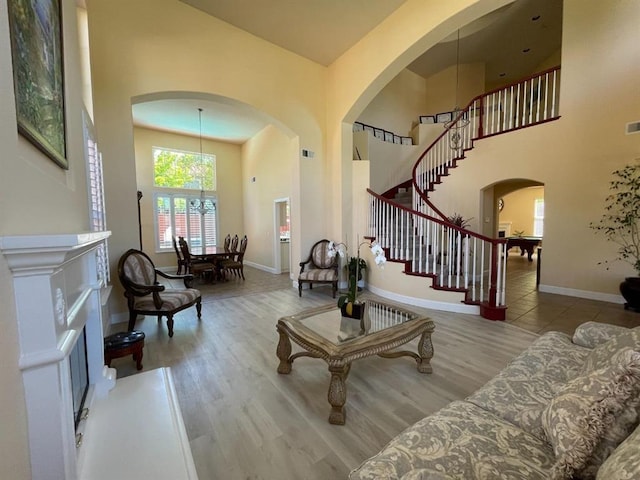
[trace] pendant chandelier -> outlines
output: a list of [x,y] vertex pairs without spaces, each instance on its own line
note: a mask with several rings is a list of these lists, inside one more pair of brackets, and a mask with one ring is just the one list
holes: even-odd
[[203,215],[215,209],[215,205],[211,199],[205,198],[204,183],[204,174],[205,170],[204,165],[204,161],[202,145],[202,108],[198,108],[199,116],[199,134],[200,156],[200,171],[201,175],[200,182],[200,186],[201,190],[199,199],[191,199],[190,204],[194,210]]
[[463,130],[469,123],[468,115],[464,114],[462,110],[458,105],[459,76],[460,58],[460,30],[458,29],[457,34],[456,57],[456,76],[455,99],[455,106],[452,112],[452,116],[450,121],[444,124],[444,128],[449,131],[449,144],[450,148],[460,154],[464,145],[462,134],[463,134]]

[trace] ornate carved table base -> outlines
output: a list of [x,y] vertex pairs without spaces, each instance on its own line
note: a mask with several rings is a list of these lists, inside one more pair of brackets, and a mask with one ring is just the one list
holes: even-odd
[[[355,342],[338,345],[302,326],[300,319],[323,312],[327,309],[323,307],[296,316],[280,319],[276,326],[279,336],[276,354],[279,360],[277,371],[280,374],[289,374],[292,370],[293,361],[299,357],[305,356],[324,359],[329,364],[330,381],[327,398],[331,407],[329,423],[344,426],[346,419],[345,407],[347,392],[346,381],[351,368],[352,361],[360,358],[375,355],[385,358],[397,358],[403,356],[410,356],[416,360],[418,373],[432,373],[431,359],[434,353],[431,337],[434,327],[433,322],[425,317],[419,317],[415,314],[407,321],[362,337]],[[420,336],[417,353],[404,350],[396,351],[391,350],[416,338]],[[306,350],[292,354],[291,340]]]

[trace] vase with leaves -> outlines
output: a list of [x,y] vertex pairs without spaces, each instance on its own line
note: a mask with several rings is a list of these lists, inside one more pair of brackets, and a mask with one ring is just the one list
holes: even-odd
[[[599,221],[590,223],[590,227],[610,241],[618,245],[617,254],[614,260],[625,262],[632,266],[637,275],[626,277],[620,285],[620,291],[626,301],[625,308],[640,312],[640,158],[634,163],[612,172],[613,178],[609,184],[610,193],[605,199],[605,212],[601,217]],[[608,270],[609,261],[598,262],[607,265]]]
[[[360,248],[365,245],[369,247],[373,255],[376,265],[382,268],[386,260],[384,251],[380,245],[376,242],[368,239],[362,242],[360,242],[358,237],[357,255],[349,260],[347,244],[341,242],[339,243],[330,242],[328,249],[329,256],[333,257],[338,256],[347,260],[348,280],[348,287],[346,293],[339,296],[337,304],[341,311],[344,317],[361,318],[364,316],[364,303],[358,299],[358,281],[361,277],[362,267],[366,268],[366,262],[360,257]],[[353,263],[353,268],[350,267]]]

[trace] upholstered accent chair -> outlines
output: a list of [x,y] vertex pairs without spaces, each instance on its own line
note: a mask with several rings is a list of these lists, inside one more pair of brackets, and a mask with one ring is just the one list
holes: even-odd
[[313,283],[327,284],[331,284],[333,298],[335,298],[338,285],[338,256],[329,256],[329,240],[324,239],[315,243],[311,249],[309,257],[306,261],[300,263],[300,272],[298,278],[298,284],[299,296],[302,297],[302,287],[304,283],[308,283],[311,290]]
[[[164,315],[166,317],[169,337],[173,336],[174,315],[179,312],[194,305],[196,306],[198,319],[201,319],[201,292],[190,287],[194,275],[170,275],[156,269],[150,258],[140,250],[130,249],[121,256],[118,266],[118,276],[125,290],[124,294],[127,299],[129,314],[128,330],[133,331],[137,315],[150,315],[157,316],[159,322]],[[168,279],[184,280],[185,289],[168,289],[158,282],[158,275]]]

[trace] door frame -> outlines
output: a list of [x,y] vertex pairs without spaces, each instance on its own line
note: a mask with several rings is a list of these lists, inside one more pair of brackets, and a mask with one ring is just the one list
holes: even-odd
[[[290,198],[287,197],[274,199],[274,246],[273,244],[274,252],[274,271],[277,275],[282,273],[282,261],[279,229],[281,221],[281,217],[280,212],[282,204],[289,205],[290,209]],[[289,266],[290,264],[289,272],[291,272],[291,248],[289,248]]]

